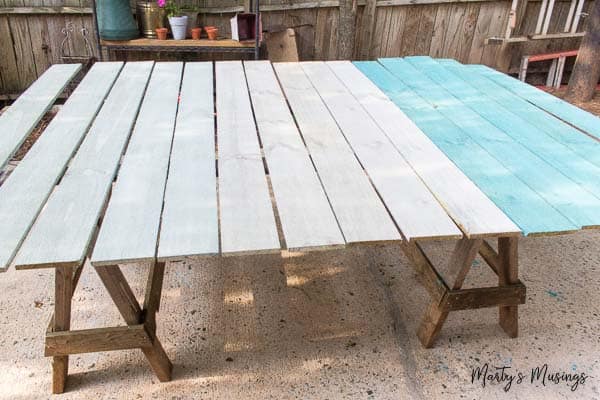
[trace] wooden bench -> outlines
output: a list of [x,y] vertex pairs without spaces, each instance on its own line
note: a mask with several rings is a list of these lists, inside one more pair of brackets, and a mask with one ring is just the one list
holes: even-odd
[[[484,96],[485,85],[495,85],[492,72],[425,58],[352,63],[346,61],[272,64],[266,61],[178,63],[96,63],[29,153],[0,188],[0,260],[2,269],[55,268],[55,310],[47,332],[45,354],[53,358],[53,393],[65,391],[69,354],[137,348],[142,350],[160,381],[170,380],[172,366],[155,332],[166,263],[173,261],[207,257],[322,250],[360,244],[398,243],[432,298],[417,334],[425,347],[432,346],[450,311],[486,307],[499,307],[499,323],[512,338],[518,334],[518,305],[525,302],[525,287],[518,278],[518,238],[522,235],[557,234],[600,225],[596,181],[597,156],[584,157],[586,145],[599,143],[507,90],[497,90]],[[70,330],[71,300],[81,272],[88,257],[127,325],[80,330]],[[482,256],[499,278],[497,286],[462,289],[463,283],[477,254]],[[151,265],[144,302],[138,303],[120,268],[142,262]],[[448,273],[440,272],[425,253],[423,244],[433,240],[455,240]],[[553,179],[569,189],[563,192],[544,188]],[[470,87],[464,79],[476,71],[477,83]],[[511,107],[520,100],[535,108]],[[530,113],[536,127],[524,124]],[[540,171],[527,172],[533,166]]]

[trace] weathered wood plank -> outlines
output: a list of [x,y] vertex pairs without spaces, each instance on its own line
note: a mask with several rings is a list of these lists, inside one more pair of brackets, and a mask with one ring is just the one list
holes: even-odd
[[215,157],[215,127],[213,81],[213,64],[209,62],[187,63],[185,66],[167,181],[158,253],[159,259],[163,260],[173,257],[219,254],[219,246],[216,164]]
[[434,79],[450,93],[478,114],[536,155],[550,164],[564,175],[600,199],[600,168],[579,155],[568,147],[553,138],[527,118],[516,115],[499,103],[494,101],[494,95],[479,82],[487,80],[477,75],[473,79],[473,74],[459,64],[441,64],[431,59],[420,59],[417,67]]
[[442,238],[461,238],[462,234],[445,211],[411,167],[404,159],[377,124],[350,92],[348,88],[354,84],[350,82],[342,83],[325,63],[320,62],[300,63],[303,69],[331,113],[369,177],[406,240]]
[[[584,174],[580,169],[576,174],[570,172],[571,166],[564,166],[567,161],[560,157],[564,168],[555,165],[559,159],[556,148],[549,149],[550,143],[544,149],[533,151],[531,147],[536,148],[542,139],[537,139],[536,144],[515,140],[513,136],[528,135],[520,131],[531,129],[526,126],[519,127],[514,119],[508,126],[503,119],[495,116],[501,114],[508,119],[511,113],[504,115],[500,107],[488,109],[488,104],[477,103],[474,111],[464,100],[478,102],[477,91],[474,97],[467,98],[469,85],[452,85],[452,74],[443,74],[444,68],[428,57],[411,57],[400,60],[382,60],[383,64],[398,75],[402,75],[402,79],[441,113],[502,164],[517,177],[533,189],[553,207],[579,227],[589,227],[600,226],[600,198],[594,196],[588,188],[596,189],[598,182],[596,172]],[[574,182],[573,177],[586,182],[586,189]],[[503,125],[501,129],[493,124]],[[506,131],[513,131],[512,137]],[[480,115],[484,111],[486,119]],[[529,131],[530,136],[536,134]],[[596,169],[590,163],[590,168]]]
[[276,63],[275,69],[321,180],[347,243],[399,240],[400,235],[370,183],[368,178],[323,102],[298,63]]
[[65,87],[80,69],[82,65],[76,64],[68,65],[55,65],[48,70],[21,95],[0,117],[0,153],[0,167],[4,166],[10,159],[14,153],[48,110]]
[[[471,67],[466,65],[464,67],[451,69],[454,72],[459,73],[464,80],[467,76],[472,85],[485,92],[492,99],[514,114],[529,122],[545,132],[549,136],[576,152],[579,156],[600,167],[600,143],[587,135],[582,135],[579,130],[548,113],[540,112],[539,108],[525,100],[517,96],[512,92],[496,82],[481,75],[475,73],[471,73]],[[447,67],[461,65],[451,60],[439,60],[440,63]]]
[[117,327],[101,328],[59,332],[51,332],[46,335],[45,346],[45,356],[66,356],[72,354],[99,352],[121,350],[138,348],[152,346],[152,342],[143,324],[134,325]]
[[244,62],[253,109],[267,164],[287,248],[293,250],[305,250],[315,248],[329,248],[344,245],[345,242],[325,193],[296,126],[271,65],[268,61]]
[[394,78],[375,62],[356,63],[357,68],[349,62],[342,62],[329,65],[344,82],[352,83],[347,86],[357,99],[376,121],[398,150],[409,163],[456,223],[468,237],[482,237],[504,233],[519,234],[519,228],[470,180],[457,167],[403,112],[390,101],[375,84],[379,85],[395,101],[400,102],[402,94],[395,91],[397,87]]
[[115,264],[124,261],[152,260],[155,256],[168,166],[176,114],[183,63],[156,63],[138,115],[136,123],[114,187],[92,255],[91,259],[93,266]]
[[[547,182],[550,176],[555,175],[555,170],[523,149],[500,140],[490,140],[491,137],[506,136],[501,132],[472,112],[405,60],[397,59],[380,60],[413,95],[410,99],[406,98],[415,110],[413,119],[435,143],[441,147],[450,157],[518,225],[525,234],[544,234],[570,231],[581,228],[582,224],[573,222],[555,207],[561,206],[561,195],[555,191],[556,184]],[[522,162],[520,156],[541,170],[535,171],[523,167],[526,163]],[[585,210],[574,210],[581,218],[585,217]],[[541,171],[546,171],[548,176],[540,176]],[[534,182],[533,174],[542,181]],[[546,187],[540,187],[541,182],[550,185]],[[569,204],[563,204],[561,208],[568,209]],[[555,200],[553,205],[549,204],[550,199]]]
[[[441,303],[441,308],[450,311],[484,308],[498,306],[502,309],[517,309],[517,305],[525,303],[526,297],[526,288],[522,283],[518,282],[507,286],[475,288],[456,290],[450,291]],[[512,335],[510,337],[517,337]]]
[[60,183],[51,195],[23,244],[14,262],[18,269],[47,266],[66,265],[79,265],[85,258],[98,220],[107,200],[120,159],[128,140],[153,66],[153,62],[127,63],[122,71],[88,133]]
[[[498,243],[498,255],[500,263],[498,270],[499,286],[505,289],[509,287],[513,287],[520,283],[518,277],[518,239],[514,238],[499,238]],[[499,324],[510,337],[517,337],[518,333],[518,307],[513,303],[510,307],[506,302],[499,309]],[[525,302],[525,291],[523,286],[521,297],[521,304]]]
[[280,250],[280,245],[260,148],[242,63],[237,61],[216,63],[217,135],[218,153],[220,224],[221,222],[221,250],[223,254],[273,252]]
[[519,81],[506,75],[484,66],[473,66],[471,70],[493,80],[529,102],[548,112],[595,137],[600,139],[600,119],[592,114],[539,89]]
[[81,142],[122,67],[122,63],[97,63],[91,69],[25,157],[0,188],[0,270],[6,269],[13,258],[18,248],[55,185],[63,173],[68,162]]

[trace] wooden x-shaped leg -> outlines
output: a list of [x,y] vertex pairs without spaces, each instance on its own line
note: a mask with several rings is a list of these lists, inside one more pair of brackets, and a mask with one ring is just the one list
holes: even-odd
[[165,265],[164,263],[154,263],[150,270],[143,308],[139,304],[118,265],[98,266],[94,267],[128,326],[124,326],[70,331],[71,302],[73,294],[83,267],[57,267],[55,278],[55,312],[46,336],[45,355],[53,357],[53,393],[64,393],[68,370],[68,355],[93,352],[138,348],[142,350],[160,381],[167,381],[171,379],[172,365],[156,335],[156,313],[159,309]]
[[[525,302],[525,286],[518,280],[518,239],[514,237],[503,237],[498,239],[498,253],[487,242],[481,239],[462,239],[457,243],[449,263],[449,273],[452,281],[449,285],[435,268],[419,244],[414,242],[404,242],[401,247],[418,273],[421,281],[432,297],[432,301],[425,313],[418,331],[418,336],[424,347],[431,348],[450,311],[499,306],[499,323],[510,337],[516,337],[518,333],[518,315],[517,306]],[[499,286],[469,289],[461,289],[473,262],[479,252],[486,262],[499,277]]]

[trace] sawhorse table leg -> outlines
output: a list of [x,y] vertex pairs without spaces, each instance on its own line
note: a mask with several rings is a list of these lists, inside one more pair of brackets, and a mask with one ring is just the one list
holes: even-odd
[[53,393],[63,393],[65,389],[68,372],[68,355],[74,354],[138,348],[142,350],[160,381],[169,381],[171,377],[172,365],[156,335],[156,313],[159,309],[165,265],[164,263],[154,263],[150,270],[143,308],[139,304],[119,267],[115,265],[94,267],[127,325],[125,326],[79,330],[70,330],[71,303],[74,290],[78,282],[82,267],[56,267],[55,286],[55,312],[46,335],[45,356],[53,356]]
[[[461,239],[457,244],[451,257],[449,267],[452,283],[448,284],[438,272],[419,244],[414,242],[402,243],[402,249],[418,272],[420,279],[432,298],[432,302],[427,309],[418,330],[418,336],[423,346],[427,348],[432,347],[448,315],[451,311],[499,306],[499,321],[500,325],[510,337],[516,337],[518,333],[518,304],[524,304],[526,288],[518,279],[518,237],[503,237],[498,239],[498,253],[487,242],[481,239]],[[499,282],[498,286],[467,289],[461,289],[464,281],[471,267],[473,261],[479,252],[485,261],[498,276]]]

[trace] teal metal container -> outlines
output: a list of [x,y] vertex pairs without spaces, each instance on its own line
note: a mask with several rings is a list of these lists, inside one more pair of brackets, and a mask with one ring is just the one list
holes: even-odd
[[132,14],[128,0],[97,0],[97,13],[99,34],[102,39],[109,40],[129,40],[139,37],[139,31]]

